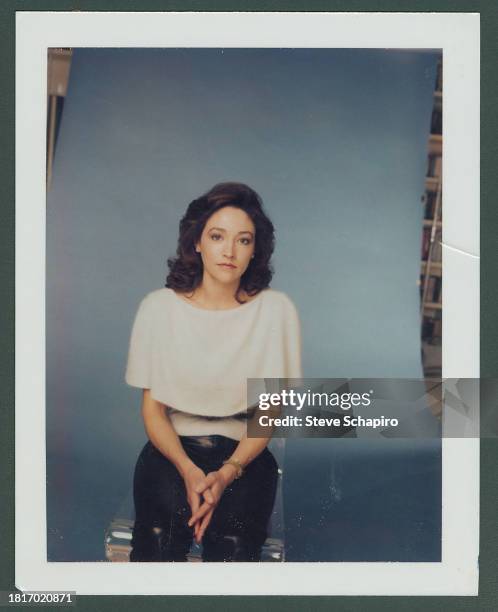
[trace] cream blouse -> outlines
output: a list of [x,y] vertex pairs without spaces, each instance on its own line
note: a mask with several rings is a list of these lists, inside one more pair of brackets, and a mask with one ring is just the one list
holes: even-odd
[[240,418],[258,397],[247,397],[247,378],[261,379],[257,392],[264,392],[263,378],[301,378],[300,324],[296,310],[291,301],[284,293],[269,289],[264,290],[250,301],[232,309],[222,310],[206,310],[188,303],[171,289],[163,288],[151,292],[141,301],[132,329],[125,380],[129,385],[150,389],[153,398],[169,407],[170,419],[178,435],[222,435],[240,440],[246,430],[246,421]]

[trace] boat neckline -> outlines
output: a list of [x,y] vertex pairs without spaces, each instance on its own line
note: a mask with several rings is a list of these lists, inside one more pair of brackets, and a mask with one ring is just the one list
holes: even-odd
[[175,299],[183,304],[188,308],[192,309],[196,311],[210,313],[230,313],[235,312],[246,309],[253,304],[258,302],[265,291],[264,289],[259,292],[254,298],[238,306],[232,308],[222,309],[212,309],[200,307],[188,302],[183,298],[173,289],[169,289],[173,295]]

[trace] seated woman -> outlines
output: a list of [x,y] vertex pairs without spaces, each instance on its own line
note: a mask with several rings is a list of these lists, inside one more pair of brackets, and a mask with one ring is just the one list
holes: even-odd
[[165,288],[151,292],[141,302],[132,330],[126,375],[126,383],[143,389],[142,414],[149,439],[139,456],[134,474],[134,499],[136,515],[130,561],[184,561],[194,538],[203,544],[203,561],[259,561],[274,503],[278,472],[276,461],[267,448],[269,438],[247,438],[247,378],[297,378],[301,377],[299,320],[294,305],[285,294],[268,288],[272,275],[270,261],[274,245],[274,227],[263,210],[260,197],[248,186],[238,183],[221,183],[191,203],[181,221],[176,257],[167,261],[170,269]]

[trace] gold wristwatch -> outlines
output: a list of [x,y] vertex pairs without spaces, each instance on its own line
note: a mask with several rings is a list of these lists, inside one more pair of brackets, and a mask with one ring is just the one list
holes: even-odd
[[223,460],[223,465],[228,464],[232,465],[237,469],[237,473],[235,477],[235,479],[239,479],[242,475],[244,471],[242,466],[240,462],[235,459],[229,459],[224,461]]

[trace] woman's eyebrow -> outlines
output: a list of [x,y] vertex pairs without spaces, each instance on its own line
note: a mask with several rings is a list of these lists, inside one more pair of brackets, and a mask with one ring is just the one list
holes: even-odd
[[[215,227],[210,227],[208,231],[214,230],[222,232],[226,232],[227,230],[223,228]],[[238,232],[238,234],[249,234],[253,237],[253,233],[252,232],[248,230],[246,230]]]

